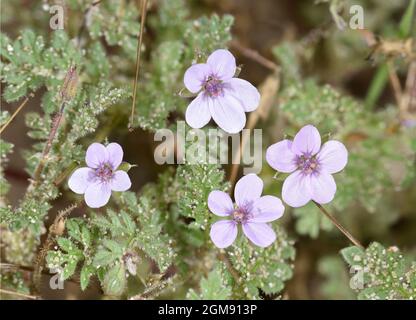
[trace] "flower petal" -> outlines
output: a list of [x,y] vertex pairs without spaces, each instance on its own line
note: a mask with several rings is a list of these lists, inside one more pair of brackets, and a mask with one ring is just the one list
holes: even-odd
[[260,99],[260,94],[256,87],[255,88],[252,84],[245,80],[237,78],[232,78],[227,82],[224,90],[232,95],[240,101],[245,111],[246,112],[250,112],[256,110],[259,105]]
[[266,247],[272,244],[276,239],[276,235],[274,231],[268,224],[264,223],[249,223],[242,224],[242,228],[244,233],[250,241],[251,241],[256,245],[262,247]]
[[246,117],[243,108],[241,104],[237,99],[230,95],[224,95],[212,99],[208,99],[210,112],[214,120],[220,128],[228,133],[232,134],[240,132],[244,128],[246,121]]
[[208,206],[211,212],[218,216],[226,216],[230,215],[233,211],[234,208],[233,203],[230,197],[227,193],[221,191],[215,190],[211,192],[210,193],[208,197]]
[[348,159],[348,152],[345,146],[341,142],[334,140],[330,140],[323,145],[320,151],[317,156],[318,161],[324,170],[329,173],[335,173],[340,171],[346,166]]
[[187,69],[184,75],[184,83],[186,87],[190,92],[195,93],[196,93],[201,90],[202,87],[207,78],[210,74],[212,72],[210,66],[207,64],[195,64],[193,65]]
[[209,56],[207,60],[207,64],[211,67],[213,74],[221,80],[225,81],[230,79],[235,76],[236,68],[236,62],[235,58],[230,51],[224,49],[220,49],[215,51]]
[[318,174],[312,175],[310,179],[311,193],[312,199],[318,203],[323,204],[328,203],[332,201],[335,195],[336,191],[336,184],[334,179],[331,174],[325,172],[321,172]]
[[297,167],[295,161],[297,156],[291,151],[292,143],[290,140],[283,140],[270,146],[269,146],[266,152],[266,160],[271,167],[277,171],[282,172],[289,173],[295,171]]
[[298,155],[305,154],[314,155],[320,150],[321,142],[321,138],[318,130],[314,126],[310,125],[306,125],[297,133],[293,141],[292,148],[292,152]]
[[111,195],[111,189],[109,184],[107,183],[96,182],[94,183],[89,185],[85,192],[84,198],[87,205],[91,208],[98,208],[103,206],[107,204]]
[[248,222],[261,223],[270,222],[280,218],[284,212],[284,207],[281,200],[273,196],[268,195],[261,197],[254,202],[253,207],[253,212],[252,210],[253,217]]
[[259,199],[262,193],[263,189],[263,181],[255,174],[251,173],[241,178],[236,184],[234,192],[235,201],[239,207],[243,207],[248,205],[252,205],[255,201]]
[[106,147],[108,154],[108,160],[111,164],[113,166],[113,170],[115,170],[118,168],[122,161],[123,157],[123,150],[121,146],[117,143],[110,143],[110,144],[106,146]]
[[237,236],[238,230],[237,226],[235,222],[231,220],[221,220],[216,222],[211,226],[210,235],[211,239],[218,248],[225,248],[231,245],[235,240]]
[[303,206],[311,200],[311,194],[310,181],[309,176],[305,176],[301,171],[298,170],[293,173],[287,177],[283,184],[282,191],[282,199],[289,205],[293,207],[299,207]]
[[131,182],[129,177],[127,173],[124,171],[120,170],[115,172],[113,177],[111,181],[111,190],[116,191],[124,191],[128,190],[131,186]]
[[201,128],[209,122],[211,118],[211,113],[210,113],[208,97],[202,92],[188,105],[186,112],[185,118],[188,125],[193,128]]
[[93,143],[88,147],[85,160],[88,167],[93,168],[98,168],[99,165],[104,162],[108,161],[108,152],[105,146],[99,143]]
[[83,167],[78,169],[74,171],[68,181],[68,185],[70,189],[74,192],[78,194],[83,194],[87,188],[92,182],[92,179],[94,174],[94,170],[90,168],[86,167]]

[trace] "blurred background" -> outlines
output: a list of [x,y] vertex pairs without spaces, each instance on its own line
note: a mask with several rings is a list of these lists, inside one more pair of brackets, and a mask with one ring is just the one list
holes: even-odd
[[[263,144],[265,148],[288,134],[293,134],[306,122],[317,124],[323,134],[330,133],[341,138],[353,150],[350,169],[337,180],[339,188],[336,201],[328,207],[348,229],[366,245],[375,240],[386,246],[398,246],[411,261],[416,257],[416,205],[414,117],[416,111],[415,102],[411,100],[405,112],[398,114],[397,90],[392,82],[391,67],[403,91],[415,99],[415,86],[409,77],[416,77],[414,62],[414,43],[408,44],[405,40],[414,37],[414,28],[409,35],[401,36],[400,25],[410,1],[406,0],[387,1],[299,0],[188,0],[189,19],[205,15],[232,15],[235,19],[231,30],[232,38],[228,45],[243,68],[240,76],[258,87],[265,86],[276,65],[280,71],[279,89],[271,92],[270,114],[255,126],[264,130]],[[296,255],[293,274],[282,294],[283,298],[298,299],[353,299],[356,295],[349,287],[350,272],[338,252],[349,244],[314,208],[308,207],[302,210],[287,210],[283,224],[291,239],[295,240]],[[39,111],[42,93],[42,87],[3,134],[1,138],[16,145],[5,170],[5,177],[11,185],[7,198],[12,205],[17,205],[28,185],[29,176],[24,169],[26,165],[21,151],[31,147],[34,141],[28,137],[24,117],[25,112]],[[130,134],[124,125],[115,126],[109,135],[109,142],[114,137],[124,148],[126,162],[140,164],[140,170],[131,170],[134,191],[140,191],[144,184],[154,181],[167,167],[157,165],[153,159],[154,148],[153,133],[139,128]],[[32,28],[41,34],[48,34],[47,24],[50,16],[47,7],[55,1],[1,0],[1,31],[14,40],[24,28]],[[64,291],[53,291],[45,289],[44,296],[50,298],[95,298],[100,296],[99,286],[95,284],[82,293],[77,286],[69,283]],[[145,69],[150,58],[152,45],[156,30],[152,28],[152,20],[157,19],[159,2],[154,0],[149,3],[147,31],[144,36],[145,47],[143,64]],[[364,10],[365,30],[353,30],[348,27],[350,17],[349,8],[354,4],[360,4]],[[274,172],[265,162],[260,176],[266,181],[267,192],[278,194],[281,182],[273,178]],[[74,36],[81,20],[79,12],[72,12],[70,6],[66,6],[67,16],[72,17],[66,23],[67,32]],[[18,104],[1,101],[1,109],[13,112]],[[337,110],[338,103],[346,108],[365,110],[365,114]],[[65,197],[57,200],[53,207],[63,208],[66,204]],[[123,110],[118,123],[126,123],[129,112]],[[131,60],[130,71],[130,78],[134,69],[134,60]],[[82,215],[82,210],[76,210],[74,215]],[[172,121],[180,116],[171,113]],[[123,106],[128,110],[129,102]],[[105,48],[111,52],[111,45]]]

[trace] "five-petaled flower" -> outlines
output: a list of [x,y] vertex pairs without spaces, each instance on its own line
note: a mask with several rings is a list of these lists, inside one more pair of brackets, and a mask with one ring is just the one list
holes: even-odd
[[238,225],[241,224],[244,235],[256,245],[262,247],[267,247],[275,241],[277,235],[267,223],[278,219],[283,215],[284,207],[280,199],[273,196],[261,196],[263,189],[263,182],[256,174],[248,174],[239,180],[236,185],[234,194],[236,205],[234,206],[230,196],[224,192],[215,190],[210,193],[208,199],[208,206],[211,212],[218,216],[231,218],[230,219],[217,221],[211,227],[210,236],[215,245],[220,248],[224,248],[229,246],[233,243],[237,236],[238,230]]
[[311,125],[306,125],[296,135],[292,141],[286,139],[270,146],[266,152],[266,159],[270,166],[278,171],[286,173],[291,173],[284,182],[282,190],[282,199],[289,205],[293,207],[299,207],[303,206],[312,200],[320,204],[324,204],[333,200],[336,190],[336,184],[331,174],[341,171],[346,166],[348,159],[348,152],[344,145],[339,141],[331,140],[325,143],[321,146],[321,138],[317,129]]
[[234,77],[236,70],[236,62],[234,57],[228,50],[220,49],[213,52],[208,58],[206,63],[195,64],[188,68],[184,76],[184,83],[187,89],[193,93],[199,93],[195,99],[190,103],[186,111],[186,122],[193,128],[200,128],[206,125],[212,117],[219,127],[229,133],[235,133],[239,132],[244,128],[246,121],[246,117],[245,112],[250,112],[255,110],[259,106],[260,95],[258,91],[255,87],[245,80]]
[[98,208],[106,205],[109,200],[112,191],[127,191],[131,186],[131,182],[129,177],[125,171],[117,170],[122,161],[123,155],[123,151],[120,145],[116,143],[111,143],[106,146],[99,143],[92,143],[87,150],[85,160],[88,167],[83,167],[75,170],[69,179],[68,184],[70,189],[77,194],[84,194],[84,198],[87,205],[92,208]]

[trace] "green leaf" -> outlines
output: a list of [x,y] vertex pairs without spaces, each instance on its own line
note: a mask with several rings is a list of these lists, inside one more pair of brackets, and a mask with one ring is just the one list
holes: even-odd
[[341,254],[346,262],[350,265],[353,266],[359,264],[360,266],[363,262],[364,254],[364,250],[356,246],[350,246],[352,247],[345,248],[341,250]]
[[62,249],[66,252],[73,255],[82,255],[82,253],[77,247],[70,239],[62,237],[57,238],[57,242],[61,249]]
[[391,300],[402,299],[415,299],[416,285],[412,281],[412,277],[416,272],[416,265],[407,261],[397,247],[384,248],[381,244],[374,242],[369,245],[364,251],[356,247],[350,247],[342,250],[341,253],[350,266],[357,266],[353,270],[357,273],[352,276],[352,282],[359,284],[361,285],[357,287],[359,299],[387,299]]
[[[168,236],[162,232],[161,213],[155,203],[157,199],[154,196],[160,192],[155,190],[156,185],[148,184],[144,189],[139,199],[135,198],[134,193],[128,192],[124,192],[117,200],[119,206],[124,208],[126,212],[121,211],[122,223],[125,227],[125,233],[134,232],[134,243],[149,257],[155,261],[162,272],[168,268],[173,263],[174,252],[172,248],[171,242]],[[133,224],[132,216],[138,221],[140,228]]]
[[79,221],[75,219],[68,219],[65,224],[66,228],[68,232],[69,236],[79,241],[82,241],[81,237],[81,233],[79,223]]
[[399,33],[401,38],[406,38],[410,36],[415,19],[414,17],[416,8],[416,0],[410,0],[407,8],[400,22],[399,27]]
[[358,299],[361,300],[385,300],[388,298],[389,294],[388,290],[384,289],[381,287],[370,287],[372,288],[367,288],[361,291],[358,295]]
[[123,253],[123,246],[119,243],[116,241],[109,239],[104,239],[103,243],[114,255],[121,256]]
[[65,263],[63,267],[62,276],[63,280],[66,280],[72,276],[75,272],[77,265],[78,261],[74,256],[70,256],[67,260],[66,265]]
[[111,251],[104,249],[99,249],[94,257],[93,261],[93,265],[97,267],[107,266],[108,265],[119,259],[122,255],[115,254]]
[[188,299],[197,300],[226,300],[231,298],[232,291],[230,286],[228,285],[220,268],[217,267],[209,273],[207,278],[203,278],[200,282],[200,294],[197,293],[192,289],[188,292],[187,297]]
[[108,295],[120,296],[124,293],[126,286],[127,282],[126,278],[124,264],[118,263],[113,266],[109,269],[105,275],[103,282],[103,286],[104,292]]
[[95,270],[93,266],[85,264],[81,270],[80,275],[80,285],[82,290],[84,291],[88,286],[90,279],[90,278],[94,273]]
[[296,48],[295,44],[288,42],[283,42],[277,46],[273,47],[272,51],[274,55],[279,61],[282,68],[283,74],[285,81],[291,82],[300,80],[300,67],[297,55],[296,54]]
[[284,282],[290,279],[293,274],[291,261],[295,258],[295,250],[293,246],[293,242],[288,239],[286,234],[280,226],[272,225],[277,237],[275,242],[267,248],[259,248],[254,246],[242,235],[229,250],[230,259],[234,267],[241,277],[241,285],[234,284],[233,289],[234,296],[243,299],[260,299],[260,290],[266,293],[275,295],[279,294],[284,287]]
[[89,247],[91,244],[91,236],[90,232],[86,226],[82,226],[82,241],[84,245],[84,246]]
[[382,64],[382,65],[378,67],[376,72],[372,80],[365,99],[365,105],[366,109],[371,110],[374,106],[378,100],[386,85],[388,80],[388,68],[386,64]]
[[132,235],[135,233],[136,229],[137,228],[135,223],[131,217],[124,211],[122,211],[120,212],[121,218],[126,228],[127,232],[128,235]]

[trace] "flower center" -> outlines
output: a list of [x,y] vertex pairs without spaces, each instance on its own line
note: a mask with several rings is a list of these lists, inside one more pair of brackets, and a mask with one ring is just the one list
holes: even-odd
[[318,171],[319,167],[319,163],[315,156],[312,156],[305,154],[304,155],[298,156],[296,160],[296,164],[299,170],[301,170],[304,174],[308,174],[308,175]]
[[211,97],[216,97],[220,95],[222,93],[223,89],[223,85],[222,81],[213,76],[209,76],[205,83],[204,88],[205,92]]
[[113,169],[111,165],[108,163],[103,163],[95,170],[95,174],[97,178],[101,180],[101,182],[107,182],[112,179],[114,172],[113,174]]
[[238,223],[243,223],[247,221],[249,219],[250,215],[248,211],[247,210],[243,208],[238,208],[238,207],[233,211],[232,216],[234,221]]

